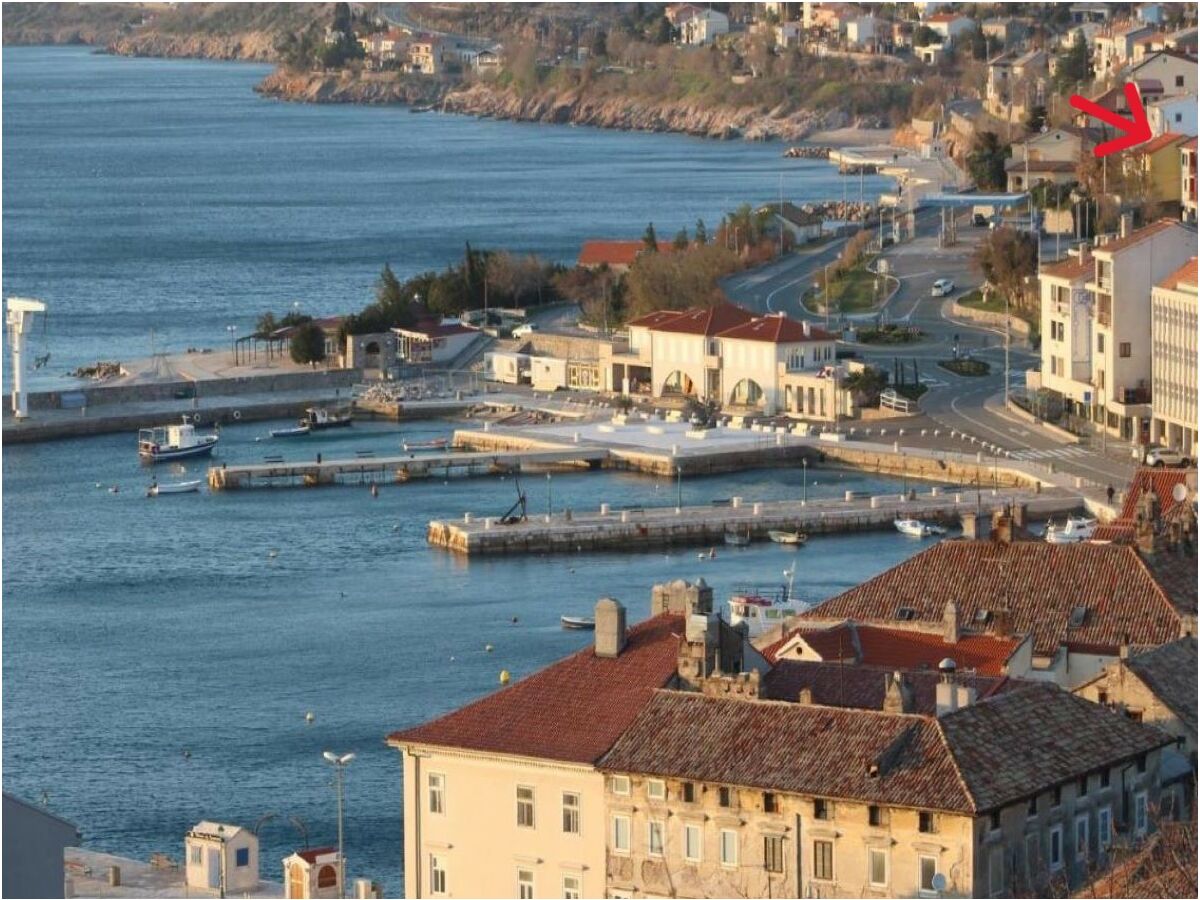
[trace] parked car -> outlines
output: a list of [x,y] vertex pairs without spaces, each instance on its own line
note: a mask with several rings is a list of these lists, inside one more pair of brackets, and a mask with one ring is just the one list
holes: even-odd
[[1158,467],[1168,466],[1177,467],[1188,467],[1190,460],[1184,456],[1177,449],[1158,446],[1152,446],[1146,449],[1144,461],[1147,466]]
[[536,323],[526,323],[514,328],[512,332],[513,337],[523,337],[531,335],[539,329]]
[[931,290],[931,296],[936,297],[943,297],[949,295],[954,290],[955,286],[952,280],[948,279],[937,279],[934,283]]

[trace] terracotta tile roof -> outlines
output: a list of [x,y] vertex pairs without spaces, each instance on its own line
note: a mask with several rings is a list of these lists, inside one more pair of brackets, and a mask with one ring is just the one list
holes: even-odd
[[1183,144],[1180,148],[1182,150],[1197,151],[1197,137],[1192,137],[1190,140]]
[[[766,699],[797,702],[801,689],[809,689],[812,704],[835,707],[882,710],[887,678],[895,670],[887,666],[847,665],[834,662],[818,662],[787,659],[779,661],[762,679],[760,693]],[[936,685],[941,676],[935,671],[910,671],[903,674],[913,689],[914,713],[931,716],[936,710]],[[1025,683],[1008,677],[964,676],[960,671],[959,680],[963,683],[975,687],[979,697],[983,698],[1020,687]]]
[[1134,155],[1144,156],[1153,154],[1186,141],[1187,136],[1182,134],[1170,132],[1165,132],[1160,135],[1134,149]]
[[[1187,485],[1190,477],[1194,477],[1193,469],[1155,468],[1142,466],[1137,471],[1126,489],[1121,513],[1116,519],[1097,528],[1093,535],[1093,540],[1130,543],[1134,540],[1139,501],[1147,491],[1152,490],[1158,496],[1160,515],[1166,522],[1187,509],[1187,503],[1181,504],[1173,498],[1173,490],[1177,484]],[[1195,501],[1194,495],[1190,498]]]
[[709,307],[693,308],[685,311],[655,327],[659,331],[709,336],[714,336],[755,318],[750,311],[728,302],[722,302]]
[[722,338],[779,343],[798,343],[816,341],[834,341],[837,337],[813,325],[806,329],[802,323],[783,315],[769,315],[754,318],[717,334]]
[[[964,631],[991,633],[993,612],[1007,609],[1012,634],[1032,633],[1035,653],[1049,656],[1062,644],[1117,649],[1123,641],[1140,646],[1158,646],[1181,636],[1181,613],[1195,607],[1195,588],[1185,594],[1174,580],[1164,584],[1168,576],[1147,566],[1133,547],[1114,544],[1054,545],[1042,542],[1003,542],[951,540],[939,543],[887,571],[823,603],[799,620],[843,618],[883,625],[894,623],[901,606],[912,610],[912,623],[941,624],[947,600],[956,601]],[[1077,609],[1085,610],[1081,624],[1070,624]]]
[[1194,897],[1197,893],[1195,850],[1195,827],[1185,820],[1181,822],[1167,821],[1159,823],[1160,827],[1143,842],[1129,847],[1116,847],[1109,853],[1114,859],[1113,864],[1103,872],[1080,885],[1071,896],[1077,898],[1125,898],[1129,900],[1157,900],[1161,898],[1177,898]]
[[1188,262],[1159,282],[1158,286],[1170,290],[1177,290],[1181,286],[1191,287],[1194,291],[1197,287],[1198,277],[1197,257],[1193,257]]
[[336,855],[337,851],[337,847],[321,847],[295,851],[294,855],[298,856],[310,864],[315,864],[318,858],[324,856],[332,854]]
[[1176,219],[1162,218],[1131,233],[1125,237],[1112,240],[1102,246],[1096,246],[1092,252],[1114,255],[1140,243],[1147,239],[1174,227],[1185,228]]
[[[641,240],[622,241],[618,240],[590,240],[583,243],[577,262],[578,266],[597,266],[603,264],[611,266],[630,266],[639,255],[647,249],[645,243]],[[657,245],[660,252],[672,252],[674,248],[672,242],[659,240]]]
[[1155,696],[1193,730],[1197,730],[1197,713],[1199,701],[1197,688],[1197,640],[1193,635],[1130,657],[1124,664],[1153,692]]
[[652,312],[627,322],[627,326],[638,326],[650,328],[654,328],[679,315],[681,311],[675,310],[662,310]]
[[1051,264],[1043,265],[1039,274],[1069,280],[1074,280],[1087,276],[1094,271],[1094,260],[1090,253],[1085,252],[1076,257],[1069,257]]
[[592,764],[613,744],[657,689],[667,684],[676,673],[678,644],[685,625],[682,617],[663,613],[628,630],[626,649],[615,659],[596,657],[591,646],[466,706],[424,724],[389,734],[387,742],[398,745],[427,745]]
[[979,702],[941,718],[766,701],[718,698],[672,691],[658,691],[599,764],[601,769],[888,805],[978,814],[1017,801],[1100,768],[1113,765],[1174,741],[1160,730],[1136,723],[1048,684],[1033,684]]
[[934,23],[948,23],[965,17],[958,13],[950,12],[935,13],[927,19],[927,22]]

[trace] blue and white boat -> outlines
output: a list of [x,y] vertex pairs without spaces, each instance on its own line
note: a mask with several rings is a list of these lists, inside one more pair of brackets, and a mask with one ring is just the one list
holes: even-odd
[[138,430],[138,454],[144,460],[152,463],[211,454],[219,439],[216,434],[198,435],[193,424],[186,421],[182,424],[162,426]]

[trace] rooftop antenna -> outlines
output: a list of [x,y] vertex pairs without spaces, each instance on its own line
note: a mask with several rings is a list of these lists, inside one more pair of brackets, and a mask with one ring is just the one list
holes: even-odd
[[33,313],[45,313],[46,307],[43,302],[31,298],[11,297],[7,300],[6,322],[9,332],[9,341],[12,358],[13,380],[11,395],[14,414],[17,419],[24,419],[28,417],[27,391],[24,386],[25,366],[24,355],[26,334],[33,328]]

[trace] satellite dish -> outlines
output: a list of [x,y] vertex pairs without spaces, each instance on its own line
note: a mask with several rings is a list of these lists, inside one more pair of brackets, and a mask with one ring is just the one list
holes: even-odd
[[1175,501],[1181,503],[1186,501],[1188,492],[1187,487],[1184,483],[1180,482],[1175,485],[1172,490],[1172,496]]
[[940,893],[945,891],[947,887],[947,880],[945,874],[938,872],[934,874],[931,883],[934,890]]

